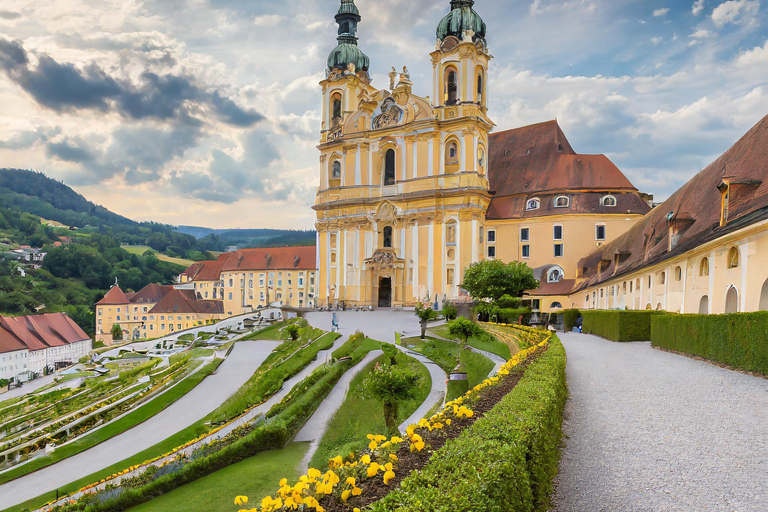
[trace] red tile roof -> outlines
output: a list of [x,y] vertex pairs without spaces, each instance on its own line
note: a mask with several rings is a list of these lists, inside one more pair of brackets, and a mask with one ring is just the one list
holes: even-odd
[[194,313],[223,314],[224,310],[223,306],[223,302],[214,300],[197,300],[194,290],[184,290],[172,289],[161,301],[154,306],[150,312],[152,314],[160,314],[167,313],[171,314]]
[[91,339],[70,317],[63,313],[48,313],[48,314],[13,317],[0,317],[0,352],[7,352],[27,348],[32,351],[58,346],[62,346],[76,342]]
[[129,303],[129,299],[119,286],[115,285],[109,290],[101,300],[96,303],[98,305],[114,305],[125,304]]
[[161,285],[154,283],[150,283],[130,297],[129,299],[131,303],[157,303],[168,293],[174,288],[170,285]]
[[220,279],[221,268],[231,253],[224,253],[219,255],[218,259],[213,261],[208,260],[194,263],[185,270],[183,274],[188,276],[189,280],[198,281],[215,281]]
[[315,246],[307,246],[303,247],[291,247],[244,249],[229,253],[222,267],[222,272],[245,270],[315,270],[317,267]]
[[[768,116],[766,116],[720,157],[700,172],[621,236],[596,252],[580,261],[578,267],[582,272],[580,288],[595,284],[643,267],[648,266],[686,252],[700,245],[768,217]],[[720,227],[721,205],[721,193],[718,186],[725,181],[730,181],[730,205],[727,225]],[[676,230],[675,245],[669,250],[670,227]],[[597,268],[603,260],[605,267],[598,275]]]
[[[638,194],[636,189],[616,166],[604,155],[581,155],[574,151],[556,121],[550,121],[491,134],[489,141],[489,188],[495,194],[488,211],[487,218],[498,219],[530,217],[568,213],[635,213],[644,214],[651,210]],[[599,204],[601,195],[608,192],[614,193],[618,203],[616,207],[606,207]],[[554,209],[554,197],[563,194],[570,196],[570,207]],[[525,211],[526,199],[538,196],[542,205],[538,210]]]

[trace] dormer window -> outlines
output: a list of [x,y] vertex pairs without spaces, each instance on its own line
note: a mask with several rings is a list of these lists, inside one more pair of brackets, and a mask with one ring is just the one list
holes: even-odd
[[539,209],[540,205],[540,200],[537,198],[532,198],[527,201],[526,206],[526,210],[530,211],[531,210],[535,210]]
[[568,207],[570,203],[570,198],[567,196],[559,196],[555,198],[554,205],[555,207],[560,208]]
[[604,206],[611,207],[615,207],[617,203],[616,198],[612,195],[606,195],[601,198],[601,205]]
[[554,267],[548,271],[547,278],[547,283],[556,283],[560,281],[564,278],[564,273],[561,267]]

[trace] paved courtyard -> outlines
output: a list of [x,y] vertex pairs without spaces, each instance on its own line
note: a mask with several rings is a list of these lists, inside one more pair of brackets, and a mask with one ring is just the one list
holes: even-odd
[[700,361],[653,349],[649,343],[614,343],[586,334],[567,333],[561,336],[568,355],[567,374],[570,396],[565,413],[564,432],[566,436],[554,498],[554,510],[558,512],[674,512],[765,512],[768,508],[768,380],[731,371]]

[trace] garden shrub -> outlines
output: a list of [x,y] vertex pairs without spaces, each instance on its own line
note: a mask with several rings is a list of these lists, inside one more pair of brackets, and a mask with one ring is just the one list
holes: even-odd
[[651,339],[651,317],[663,313],[658,311],[649,311],[645,310],[639,311],[603,310],[586,310],[581,313],[583,317],[582,332],[590,334],[594,334],[615,341],[646,341]]
[[514,324],[518,324],[521,314],[523,317],[523,325],[528,325],[532,314],[532,311],[528,308],[500,308],[497,313],[497,319],[498,323]]
[[552,481],[557,472],[559,457],[559,446],[562,435],[562,414],[567,395],[565,376],[565,351],[556,336],[552,336],[549,348],[528,367],[517,386],[492,409],[455,439],[449,441],[435,453],[424,468],[408,476],[397,489],[369,508],[376,512],[400,511],[405,512],[440,511],[533,511],[546,510],[552,490]]
[[659,347],[697,356],[744,370],[768,375],[768,312],[758,312],[715,315],[685,314],[663,314],[653,316],[651,323],[651,337],[652,345]]
[[576,324],[576,322],[581,313],[578,309],[567,309],[563,311],[564,328],[565,332],[569,332],[573,329]]

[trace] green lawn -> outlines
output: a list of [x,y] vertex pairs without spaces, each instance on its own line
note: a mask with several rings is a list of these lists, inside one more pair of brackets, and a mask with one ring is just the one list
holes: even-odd
[[143,422],[162,411],[190,391],[206,377],[216,369],[223,360],[219,359],[209,363],[207,367],[188,377],[168,391],[136,409],[118,420],[57,449],[50,455],[37,458],[16,469],[0,474],[0,484],[4,483],[55,463],[90,448]]
[[[344,454],[364,448],[369,443],[366,434],[386,434],[386,428],[383,413],[383,406],[380,400],[360,398],[359,391],[365,376],[371,372],[376,363],[389,359],[383,354],[364,368],[353,378],[345,401],[329,423],[327,430],[322,439],[309,465],[325,471],[329,459],[339,454]],[[404,421],[418,408],[428,395],[431,388],[431,379],[428,371],[421,363],[402,353],[397,354],[397,363],[408,365],[419,373],[420,379],[416,398],[400,403],[398,414],[398,422]]]
[[243,337],[241,340],[280,340],[281,338],[279,330],[286,325],[286,321],[281,321],[269,327],[265,328]]
[[[267,451],[206,476],[141,505],[131,508],[129,512],[235,512],[240,508],[258,507],[262,498],[268,495],[273,495],[278,488],[279,478],[287,478],[290,484],[294,484],[300,475],[298,466],[309,447],[309,443],[291,443],[285,449]],[[234,498],[239,495],[249,496],[248,507],[237,507],[234,503]]]
[[336,359],[349,356],[354,360],[362,359],[363,356],[372,350],[381,349],[381,343],[371,338],[366,337],[361,339],[350,339],[332,353],[332,357]]
[[[156,251],[156,255],[159,260],[168,262],[187,267],[195,262],[195,261],[187,259],[172,257]],[[149,247],[144,245],[123,245],[121,248],[132,254],[140,255],[144,254],[148,250],[153,250]]]
[[467,374],[467,381],[449,381],[446,400],[449,401],[465,393],[467,389],[473,387],[487,378],[494,365],[492,361],[483,355],[467,350],[462,350],[458,343],[443,340],[431,337],[427,337],[424,341],[417,337],[413,337],[405,340],[412,349],[422,354],[426,357],[434,361],[449,375],[458,364]]
[[[490,335],[486,333],[486,336],[476,337],[471,337],[468,344],[475,348],[493,353],[507,360],[510,359],[513,353],[517,353],[519,350],[518,346],[512,347]],[[430,328],[433,333],[440,337],[450,339],[454,339],[450,333],[447,326],[443,325],[438,327]]]

